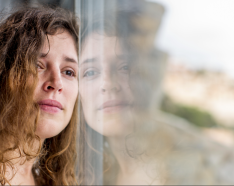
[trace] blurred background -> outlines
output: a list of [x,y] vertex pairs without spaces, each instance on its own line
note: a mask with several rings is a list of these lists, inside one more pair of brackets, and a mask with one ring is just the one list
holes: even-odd
[[234,14],[234,2],[231,0],[207,0],[203,1],[169,0],[156,0],[150,2],[157,2],[164,6],[166,10],[155,43],[159,47],[168,53],[167,70],[165,76],[163,89],[165,94],[162,105],[162,109],[166,111],[185,118],[192,123],[200,127],[204,127],[206,133],[212,138],[226,145],[233,146],[234,140],[233,136],[234,120],[234,96],[233,92],[234,88],[234,55],[233,51],[234,45],[234,26],[233,22]]

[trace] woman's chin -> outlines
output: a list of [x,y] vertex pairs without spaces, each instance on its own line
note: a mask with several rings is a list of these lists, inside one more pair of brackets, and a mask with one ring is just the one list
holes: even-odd
[[125,136],[133,132],[133,119],[130,113],[125,113],[120,114],[119,112],[112,112],[110,113],[101,115],[101,117],[95,121],[99,121],[97,122],[95,122],[95,126],[91,127],[92,128],[101,134],[108,137]]
[[37,135],[42,139],[50,138],[58,135],[63,129],[63,127],[59,124],[60,123],[52,120],[44,119],[43,120],[39,120],[36,132]]

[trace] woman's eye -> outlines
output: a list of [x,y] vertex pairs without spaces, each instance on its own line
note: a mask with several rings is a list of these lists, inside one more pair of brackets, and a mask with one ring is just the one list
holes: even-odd
[[127,73],[130,69],[128,65],[126,65],[122,67],[121,66],[120,70],[127,71]]
[[87,71],[84,75],[84,77],[91,77],[98,74],[99,73],[93,70],[89,70],[91,71]]
[[75,76],[75,73],[71,70],[65,70],[63,73],[68,76]]
[[129,70],[129,66],[125,65],[127,66],[122,67],[123,70]]
[[38,62],[36,65],[36,68],[39,69],[43,69],[42,65]]

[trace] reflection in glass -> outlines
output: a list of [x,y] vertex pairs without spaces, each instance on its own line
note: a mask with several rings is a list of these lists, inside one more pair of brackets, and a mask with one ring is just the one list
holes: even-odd
[[156,3],[135,0],[123,1],[92,1],[78,1],[77,10],[81,18],[79,73],[80,117],[79,142],[79,160],[78,169],[81,184],[128,185],[199,184],[229,184],[234,183],[232,179],[226,177],[227,169],[234,170],[226,165],[233,163],[232,152],[208,139],[196,128],[190,125],[187,121],[180,118],[160,111],[160,104],[162,97],[162,87],[163,78],[166,67],[167,54],[159,49],[154,44],[154,40],[164,13],[164,7]]

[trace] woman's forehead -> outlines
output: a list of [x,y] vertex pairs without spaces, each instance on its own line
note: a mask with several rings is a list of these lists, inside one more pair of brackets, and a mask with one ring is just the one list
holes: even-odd
[[82,46],[81,47],[80,59],[80,63],[83,63],[88,60],[88,61],[96,59],[115,59],[116,57],[121,56],[123,52],[117,37],[115,36],[111,36],[101,35],[96,33],[92,33],[86,38]]
[[[85,37],[83,43],[81,47],[83,49],[82,51],[87,48],[92,48],[93,46],[94,45],[100,45],[99,49],[100,48],[102,48],[101,46],[109,46],[118,45],[118,40],[116,36],[108,36],[104,34],[93,33],[89,34],[86,38]],[[97,46],[94,46],[94,48],[95,47]]]

